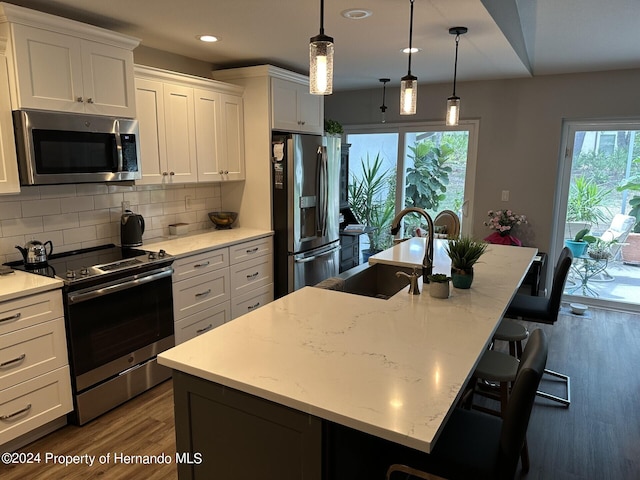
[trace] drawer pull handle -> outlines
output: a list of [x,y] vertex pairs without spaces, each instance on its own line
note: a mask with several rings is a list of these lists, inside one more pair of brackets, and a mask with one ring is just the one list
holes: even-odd
[[209,294],[210,292],[211,294],[211,289],[209,289],[203,292],[197,293],[196,292],[195,297],[201,297]]
[[208,266],[210,263],[208,260],[207,262],[196,264],[195,263],[194,268],[199,268]]
[[254,247],[256,248],[246,250],[247,255],[248,254],[252,254],[258,251],[259,249],[259,247]]
[[22,353],[19,357],[0,363],[0,368],[3,368],[12,365],[12,364],[20,362],[26,358],[26,354]]
[[209,330],[214,326],[211,324],[210,323],[207,327],[200,329],[196,330],[196,334],[200,334]]
[[33,405],[29,404],[26,407],[18,411],[11,414],[5,415],[0,416],[0,420],[9,420],[12,418],[29,411]]
[[249,309],[247,310],[250,310],[254,309],[260,306],[260,302],[258,302],[254,305],[246,307]]
[[11,316],[0,319],[0,323],[2,323],[6,322],[20,319],[21,315],[20,311],[19,313],[16,314]]
[[259,272],[255,272],[255,273],[248,275],[247,274],[247,278],[248,280],[255,279],[259,274]]

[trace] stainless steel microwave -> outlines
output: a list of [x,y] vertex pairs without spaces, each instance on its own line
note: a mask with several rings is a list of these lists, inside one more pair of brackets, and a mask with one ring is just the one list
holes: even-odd
[[141,178],[138,120],[66,113],[25,110],[19,110],[13,112],[20,181],[21,185],[34,185],[131,181]]

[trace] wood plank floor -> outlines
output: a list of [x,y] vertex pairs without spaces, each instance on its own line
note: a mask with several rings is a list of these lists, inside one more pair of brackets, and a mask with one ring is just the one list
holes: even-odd
[[[529,324],[529,328],[542,327],[548,335],[550,346],[548,368],[571,375],[572,403],[568,409],[541,398],[536,399],[528,434],[532,469],[525,475],[519,471],[516,478],[555,480],[595,479],[636,480],[640,475],[640,316],[591,308],[583,318],[564,312],[554,326]],[[62,455],[88,454],[97,456],[117,452],[133,455],[158,455],[162,453],[175,457],[172,384],[168,381],[82,427],[68,426],[22,449],[23,452],[50,452]],[[170,465],[116,465],[112,462],[106,465],[80,466],[25,465],[11,468],[0,464],[0,476],[3,480],[32,479],[44,480],[65,478],[65,480],[104,478],[112,479],[133,478],[172,480],[177,478],[175,462]],[[541,388],[563,394],[562,386],[554,380],[544,380]]]

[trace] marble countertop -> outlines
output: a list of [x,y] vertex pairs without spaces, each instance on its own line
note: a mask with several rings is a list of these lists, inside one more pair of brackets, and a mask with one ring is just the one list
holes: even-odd
[[203,252],[215,248],[221,248],[244,241],[248,241],[266,236],[273,235],[273,231],[268,230],[239,227],[229,229],[217,230],[213,229],[209,231],[181,236],[176,236],[171,238],[145,243],[142,248],[149,250],[158,250],[163,249],[168,253],[177,257]]
[[6,275],[0,275],[0,302],[11,300],[21,297],[55,289],[62,288],[63,284],[62,280],[56,279],[16,270],[14,272]]
[[[487,346],[503,313],[530,266],[536,249],[491,245],[475,269],[474,282],[470,290],[453,290],[450,299],[432,299],[421,284],[421,296],[408,295],[406,288],[387,300],[359,296],[337,291],[306,287],[160,354],[159,363],[195,376],[249,393],[271,401],[411,447],[429,452],[476,364],[481,353]],[[418,253],[416,240],[400,244],[373,261],[390,261],[388,254],[401,264],[417,255],[421,265],[422,253]],[[436,271],[446,272],[448,265],[437,265],[442,256],[436,255]],[[442,251],[443,241],[437,241],[436,251]]]

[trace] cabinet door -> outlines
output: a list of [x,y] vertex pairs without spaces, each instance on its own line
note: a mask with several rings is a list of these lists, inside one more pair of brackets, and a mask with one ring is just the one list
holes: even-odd
[[13,124],[11,110],[9,85],[6,58],[0,55],[0,194],[20,193],[20,188],[15,147],[15,141],[13,133]]
[[313,95],[308,92],[308,87],[300,85],[298,89],[298,118],[301,130],[305,132],[312,133],[322,134],[324,129],[324,97],[320,95]]
[[165,124],[168,172],[166,183],[173,183],[196,182],[197,178],[196,140],[194,102],[194,93],[192,88],[164,83]]
[[221,100],[219,92],[199,89],[194,89],[195,103],[195,112],[196,144],[198,177],[198,181],[220,181],[222,177],[223,168],[220,164],[221,159],[219,145],[221,141],[219,134],[220,129],[221,131],[220,120],[221,111],[220,104]]
[[81,41],[77,38],[18,24],[14,24],[13,28],[15,47],[15,65],[17,80],[19,108],[29,108],[73,112],[84,113],[81,55]]
[[134,118],[136,116],[133,74],[133,53],[129,50],[89,41],[82,41],[83,94],[86,113]]
[[280,79],[274,78],[272,81],[272,124],[274,129],[295,132],[300,131],[300,126],[298,120],[297,87],[295,83]]
[[221,94],[220,108],[221,114],[219,125],[219,149],[218,149],[223,178],[225,180],[245,180],[244,119],[243,99],[241,96],[226,94]]
[[139,121],[140,151],[142,178],[135,184],[161,184],[164,178],[163,173],[167,171],[166,144],[163,87],[162,83],[143,79],[135,79],[136,90],[137,116]]

